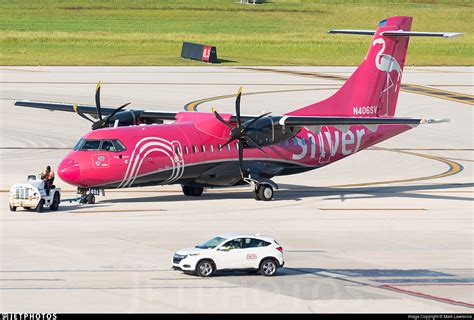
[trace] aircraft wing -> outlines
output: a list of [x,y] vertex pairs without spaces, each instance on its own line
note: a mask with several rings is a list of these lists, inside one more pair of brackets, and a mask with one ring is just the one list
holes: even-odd
[[[15,101],[15,106],[36,108],[37,109],[43,109],[53,111],[78,112],[83,114],[87,114],[97,118],[98,114],[97,111],[97,107],[92,105],[72,104],[68,103],[48,102],[38,102],[25,100]],[[141,118],[151,120],[175,120],[177,112],[157,111],[149,111],[137,109],[132,109],[136,111],[141,111],[140,116]],[[116,108],[108,107],[101,107],[102,116],[106,116],[112,114]]]

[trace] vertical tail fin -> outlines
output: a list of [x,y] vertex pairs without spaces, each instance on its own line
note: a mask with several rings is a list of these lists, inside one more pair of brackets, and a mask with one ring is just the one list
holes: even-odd
[[374,36],[365,59],[357,69],[338,91],[327,99],[288,113],[292,115],[309,116],[341,116],[374,117],[394,116],[400,85],[409,40],[409,36],[386,36],[382,33],[388,31],[411,31],[412,18],[404,16],[394,16],[380,22],[375,32],[371,31],[341,32],[340,33],[374,34]]

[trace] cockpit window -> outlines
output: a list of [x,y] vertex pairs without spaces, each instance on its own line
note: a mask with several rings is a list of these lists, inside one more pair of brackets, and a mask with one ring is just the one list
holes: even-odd
[[82,145],[81,150],[98,150],[100,145],[101,140],[86,140],[84,144]]
[[85,139],[81,138],[76,144],[73,148],[73,150],[77,150],[76,151],[81,149],[81,147],[85,141]]
[[112,140],[113,143],[115,147],[115,150],[118,152],[126,150],[126,147],[118,140]]
[[93,150],[99,150],[111,152],[120,152],[126,150],[126,147],[120,141],[116,139],[110,140],[91,140],[81,139],[72,150],[80,150],[84,151]]
[[115,147],[112,142],[113,141],[107,140],[103,140],[101,144],[100,150],[107,151],[116,152]]

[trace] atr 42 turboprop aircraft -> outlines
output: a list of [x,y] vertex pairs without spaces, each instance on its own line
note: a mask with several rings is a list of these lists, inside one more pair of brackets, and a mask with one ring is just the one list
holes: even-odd
[[[172,184],[180,184],[186,196],[201,196],[204,187],[218,187],[251,184],[256,200],[272,200],[273,190],[279,187],[271,180],[274,176],[296,174],[325,166],[424,123],[435,123],[443,120],[400,118],[394,117],[409,38],[415,36],[453,37],[461,33],[411,32],[412,17],[396,16],[380,22],[376,30],[333,30],[328,33],[374,35],[367,54],[359,67],[338,91],[329,98],[283,115],[266,114],[251,116],[242,116],[240,112],[241,90],[236,96],[235,115],[199,112],[167,112],[125,109],[128,103],[118,108],[100,107],[100,82],[95,94],[96,106],[26,101],[17,101],[14,105],[60,111],[74,112],[93,123],[91,132],[85,134],[61,162],[57,171],[61,179],[70,184],[77,186],[83,203],[95,203],[94,195],[106,189]],[[165,124],[165,120],[175,122]]]

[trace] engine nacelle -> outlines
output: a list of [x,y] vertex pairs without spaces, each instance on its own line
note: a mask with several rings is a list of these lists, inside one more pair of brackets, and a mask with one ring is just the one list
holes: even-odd
[[[254,140],[258,145],[262,147],[271,145],[279,143],[291,138],[295,136],[299,132],[300,128],[279,125],[279,121],[280,117],[276,118],[272,118],[271,116],[261,118],[252,124],[247,128],[247,136]],[[244,147],[249,147],[248,145],[244,145]],[[249,123],[251,120],[246,122]]]
[[163,121],[151,121],[148,119],[142,119],[141,114],[145,111],[141,110],[124,110],[126,111],[121,111],[117,113],[112,117],[108,121],[107,125],[110,126],[114,126],[116,121],[118,120],[118,126],[130,126],[142,124],[161,123],[163,123]]

